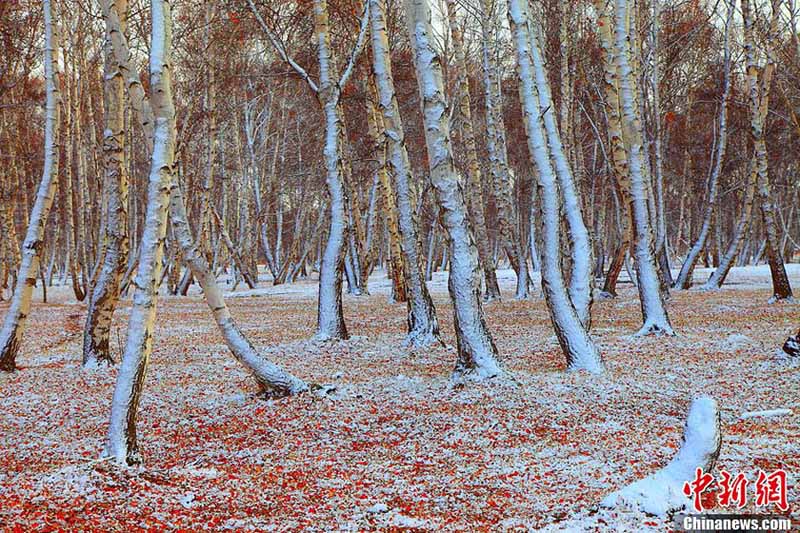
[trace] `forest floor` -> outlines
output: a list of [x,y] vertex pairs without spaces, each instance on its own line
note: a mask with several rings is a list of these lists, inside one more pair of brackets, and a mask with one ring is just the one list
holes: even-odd
[[[626,283],[618,298],[595,303],[593,331],[609,369],[606,377],[567,372],[537,285],[532,301],[513,301],[513,272],[501,271],[504,300],[484,306],[504,366],[513,377],[459,387],[449,380],[454,361],[452,314],[443,273],[430,284],[447,346],[413,352],[404,347],[405,304],[387,304],[388,284],[380,271],[371,279],[371,297],[344,297],[350,341],[321,345],[310,343],[316,316],[316,281],[238,292],[228,301],[244,332],[272,359],[308,381],[335,386],[335,391],[270,401],[255,397],[255,383],[229,355],[199,295],[161,298],[154,347],[139,416],[139,437],[145,464],[122,470],[100,460],[116,369],[83,371],[79,362],[85,305],[73,304],[66,288],[50,289],[51,304],[34,304],[16,374],[0,376],[0,529],[7,531],[47,531],[230,530],[234,531],[427,530],[665,530],[666,522],[634,512],[597,510],[602,497],[667,463],[679,446],[688,405],[695,395],[713,395],[722,409],[723,446],[715,471],[744,472],[750,480],[748,509],[753,510],[752,484],[759,469],[788,471],[790,515],[799,523],[800,429],[799,363],[776,357],[783,340],[800,325],[800,304],[769,305],[769,271],[762,267],[735,270],[726,289],[712,293],[674,291],[668,307],[677,337],[631,337],[641,323],[636,289]],[[117,315],[112,333],[115,355],[124,338],[128,302]],[[791,416],[741,419],[747,411],[790,408]],[[800,265],[789,265],[793,284],[800,291]]]

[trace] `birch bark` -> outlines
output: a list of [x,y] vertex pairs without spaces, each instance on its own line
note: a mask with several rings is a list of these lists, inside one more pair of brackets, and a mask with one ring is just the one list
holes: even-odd
[[452,154],[447,107],[445,100],[441,60],[432,42],[431,11],[427,0],[405,0],[404,4],[422,104],[426,143],[431,180],[441,211],[441,217],[447,234],[451,265],[448,285],[454,307],[454,321],[458,352],[454,376],[456,379],[467,378],[481,380],[501,374],[501,370],[496,359],[497,350],[486,324],[480,300],[479,266],[477,249],[469,223],[462,178],[455,169]]
[[[125,160],[124,77],[111,45],[111,34],[116,28],[106,19],[106,35],[105,48],[103,161],[106,204],[106,218],[104,230],[104,250],[101,269],[90,298],[83,338],[83,366],[93,366],[99,363],[113,363],[109,348],[110,327],[120,294],[120,284],[128,262],[129,243],[127,230],[128,208],[128,179]],[[126,23],[127,0],[114,0],[113,7],[119,17],[119,31],[124,32]],[[103,0],[107,10],[111,9],[109,0]]]
[[644,324],[636,335],[646,335],[652,333],[674,335],[662,297],[659,278],[655,262],[653,237],[648,207],[648,188],[645,173],[641,121],[637,104],[637,84],[631,64],[631,42],[627,26],[629,6],[629,0],[615,0],[616,22],[616,63],[620,80],[620,97],[622,116],[623,136],[628,147],[628,158],[631,196],[630,201],[634,231],[635,262]]
[[483,186],[482,174],[478,163],[477,148],[470,104],[470,92],[468,74],[462,34],[456,19],[455,0],[447,0],[448,18],[458,78],[455,101],[461,120],[461,133],[467,160],[467,203],[478,250],[480,263],[484,274],[485,285],[484,302],[500,299],[500,291],[487,231],[484,207]]
[[408,334],[407,341],[410,345],[419,347],[426,346],[440,339],[437,315],[422,272],[422,246],[415,216],[415,202],[411,187],[413,176],[405,141],[405,134],[395,91],[385,17],[385,0],[370,0],[370,25],[374,75],[378,97],[378,105],[380,112],[379,123],[384,129],[388,167],[394,183],[394,191],[397,202],[397,217],[400,234],[400,248],[402,252],[402,265],[407,293]]
[[42,176],[30,216],[23,246],[21,263],[17,276],[18,280],[0,332],[0,371],[13,371],[16,367],[16,359],[25,329],[27,318],[30,311],[32,294],[40,268],[41,255],[44,246],[45,228],[56,190],[59,158],[58,142],[60,115],[59,109],[60,100],[58,67],[56,57],[58,46],[56,23],[54,19],[55,12],[51,0],[43,0],[45,34],[44,39],[44,62],[46,98],[45,117],[44,162]]
[[152,351],[153,333],[158,295],[158,283],[161,277],[170,189],[173,180],[176,139],[175,109],[173,100],[171,51],[172,39],[171,6],[169,0],[151,0],[151,22],[150,80],[152,109],[154,120],[153,145],[149,177],[144,231],[142,236],[138,268],[125,348],[114,392],[109,426],[104,454],[121,464],[133,464],[141,462],[136,435],[136,418],[149,357]]
[[553,326],[570,370],[585,370],[597,373],[603,372],[603,364],[599,351],[583,325],[573,304],[562,276],[561,263],[560,224],[559,220],[560,200],[556,175],[546,137],[545,126],[542,122],[542,112],[532,47],[533,37],[526,0],[508,0],[508,16],[517,62],[520,97],[529,153],[538,170],[538,186],[541,212],[539,217],[541,242],[541,270],[543,290]]

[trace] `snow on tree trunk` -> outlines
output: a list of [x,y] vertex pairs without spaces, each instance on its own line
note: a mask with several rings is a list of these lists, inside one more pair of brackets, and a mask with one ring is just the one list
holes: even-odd
[[613,181],[615,190],[617,194],[620,225],[620,241],[616,249],[604,282],[603,293],[616,297],[616,285],[620,274],[624,266],[626,256],[629,252],[632,235],[630,204],[630,179],[626,148],[622,137],[621,115],[619,99],[619,81],[615,60],[616,52],[613,35],[613,31],[605,0],[593,0],[598,16],[597,30],[604,53],[604,96],[606,107],[607,127],[612,159]]
[[487,134],[487,148],[494,192],[500,236],[509,259],[517,275],[517,281],[515,299],[529,299],[529,275],[527,261],[520,238],[520,233],[514,223],[514,213],[512,199],[513,184],[511,170],[508,163],[508,159],[505,126],[502,113],[502,96],[495,57],[495,13],[492,0],[480,0],[481,15],[483,70],[485,93],[485,110]]
[[782,348],[783,352],[792,357],[800,357],[800,330],[794,336],[790,336],[783,345]]
[[754,39],[754,20],[750,0],[742,0],[742,14],[744,22],[744,43],[746,63],[746,75],[749,97],[751,128],[751,136],[754,145],[757,180],[756,190],[761,208],[767,256],[773,282],[773,295],[769,302],[792,299],[792,291],[783,260],[777,232],[776,212],[777,208],[771,195],[765,129],[769,106],[769,96],[772,78],[776,69],[777,59],[770,43],[778,39],[781,0],[772,0],[772,15],[768,30],[766,60],[763,70],[759,68]]
[[598,373],[603,372],[603,364],[599,351],[583,325],[571,301],[562,276],[559,213],[560,201],[555,173],[553,169],[543,126],[532,57],[530,25],[526,0],[508,0],[508,17],[517,59],[520,99],[522,103],[523,117],[530,154],[538,170],[538,184],[541,208],[540,226],[542,265],[542,286],[554,329],[567,361],[568,368],[572,370],[586,370]]
[[684,261],[679,274],[674,284],[674,288],[687,289],[691,287],[693,272],[700,255],[706,244],[711,224],[713,214],[717,204],[718,190],[718,184],[724,161],[727,144],[727,110],[730,97],[731,75],[730,34],[732,20],[735,9],[735,0],[729,0],[724,33],[723,48],[724,52],[723,69],[723,90],[719,113],[719,126],[713,167],[709,182],[701,228],[698,236],[688,253]]
[[591,245],[588,231],[583,219],[579,195],[571,169],[563,148],[555,118],[554,105],[544,61],[535,28],[531,27],[528,33],[530,55],[532,60],[541,117],[564,206],[564,213],[569,229],[571,269],[568,291],[571,301],[582,324],[589,330],[591,322],[592,288],[592,272]]
[[388,161],[394,181],[398,211],[398,219],[401,241],[403,273],[407,292],[408,320],[408,343],[421,348],[439,340],[439,328],[435,309],[423,276],[422,265],[422,247],[415,216],[414,196],[411,189],[412,171],[405,143],[405,134],[394,86],[390,53],[385,20],[385,0],[370,0],[371,41],[373,56],[373,67],[378,95],[379,106],[388,152]]
[[628,16],[628,0],[615,0],[616,16],[616,58],[620,87],[620,97],[622,116],[623,136],[628,147],[628,160],[630,180],[630,201],[634,230],[634,255],[644,324],[636,335],[644,335],[652,333],[674,335],[663,300],[654,255],[653,238],[648,207],[648,189],[644,173],[644,158],[640,119],[636,95],[637,87],[631,64],[631,47],[627,24]]
[[167,213],[173,170],[176,138],[175,113],[172,90],[171,37],[171,22],[170,3],[166,0],[151,0],[152,40],[150,55],[150,85],[152,92],[151,101],[155,123],[144,230],[140,247],[139,262],[125,348],[114,392],[109,426],[104,454],[120,464],[134,464],[141,461],[136,438],[136,418],[149,357],[152,351],[153,333],[167,224]]
[[701,290],[715,290],[721,288],[726,278],[736,259],[740,254],[744,244],[744,236],[747,233],[752,222],[752,210],[754,201],[757,176],[755,169],[755,159],[750,162],[748,181],[741,212],[730,243],[718,266],[706,282],[701,288]]
[[[401,241],[395,195],[390,180],[387,163],[387,150],[388,138],[385,132],[385,124],[376,104],[378,97],[374,76],[370,76],[370,96],[367,100],[368,104],[368,132],[371,140],[374,144],[378,162],[377,175],[379,182],[380,195],[381,200],[380,204],[383,212],[388,243],[388,275],[392,281],[391,300],[395,302],[407,302],[407,296],[406,283],[404,275],[404,260],[401,248]],[[373,5],[370,13],[374,13],[377,8]],[[374,39],[374,29],[372,34]]]
[[498,375],[501,371],[496,359],[497,350],[486,324],[481,305],[478,254],[468,218],[462,178],[457,172],[453,162],[447,109],[444,92],[441,61],[434,44],[430,8],[427,0],[405,0],[405,9],[422,103],[425,133],[431,182],[435,190],[448,240],[451,266],[448,284],[454,307],[454,320],[458,349],[455,378],[483,379]]
[[684,429],[682,445],[673,459],[664,467],[653,474],[609,495],[601,502],[601,506],[608,508],[627,507],[636,508],[650,515],[666,516],[670,513],[686,509],[690,500],[684,492],[684,484],[694,479],[697,467],[707,472],[712,469],[718,457],[721,445],[720,422],[720,414],[716,401],[709,397],[700,397],[692,402]]
[[346,339],[349,337],[344,320],[342,306],[342,277],[344,265],[344,246],[348,227],[345,210],[347,199],[343,181],[341,156],[342,146],[341,111],[339,104],[340,88],[336,81],[334,58],[330,45],[330,37],[328,11],[326,0],[314,0],[315,39],[317,43],[320,68],[320,87],[318,96],[322,104],[325,120],[324,160],[326,172],[326,182],[330,199],[330,223],[328,240],[323,253],[320,270],[316,340]]
[[50,0],[43,0],[45,29],[44,44],[44,67],[46,98],[45,115],[44,161],[42,176],[29,220],[23,247],[21,263],[17,275],[17,283],[0,332],[0,371],[13,371],[16,367],[16,358],[22,339],[31,305],[32,294],[40,268],[41,254],[44,246],[45,228],[56,190],[59,158],[58,147],[60,97],[56,55],[58,46],[56,23],[54,19],[54,9]]
[[484,301],[499,300],[501,296],[487,230],[484,206],[482,173],[478,161],[477,149],[470,105],[469,79],[462,35],[456,19],[455,0],[447,0],[448,18],[454,52],[455,64],[458,75],[454,98],[454,103],[461,118],[460,130],[466,156],[467,172],[467,205],[478,250],[480,263],[484,274],[485,286]]
[[217,285],[215,277],[210,269],[203,253],[192,237],[184,203],[178,184],[173,184],[170,197],[170,215],[175,235],[183,253],[183,257],[203,290],[206,302],[228,347],[236,359],[252,373],[262,390],[270,397],[277,397],[295,394],[308,390],[308,385],[260,355],[250,342],[238,328],[225,302],[222,292]]
[[[106,17],[105,65],[104,88],[104,118],[103,157],[105,192],[107,206],[104,233],[104,250],[101,269],[90,297],[83,339],[83,366],[93,366],[99,363],[113,363],[109,350],[109,339],[111,323],[119,298],[120,284],[127,265],[129,248],[127,227],[128,221],[128,179],[125,159],[124,88],[124,76],[112,48],[111,33],[116,30],[110,20]],[[117,30],[124,32],[127,0],[115,0],[113,8],[119,16],[120,26]]]

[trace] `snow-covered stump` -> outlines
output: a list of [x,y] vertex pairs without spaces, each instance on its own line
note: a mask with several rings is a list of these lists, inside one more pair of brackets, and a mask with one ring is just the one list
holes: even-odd
[[650,515],[663,516],[685,509],[691,501],[683,489],[685,482],[693,480],[697,467],[707,471],[712,469],[718,457],[721,445],[720,418],[719,408],[715,400],[709,397],[702,397],[694,400],[690,408],[684,430],[683,442],[676,456],[662,469],[607,496],[600,505],[607,508],[626,507],[634,507]]

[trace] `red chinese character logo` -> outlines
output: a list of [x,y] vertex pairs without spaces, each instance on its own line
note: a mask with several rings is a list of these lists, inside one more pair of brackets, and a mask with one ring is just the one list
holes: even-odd
[[749,482],[743,473],[740,473],[733,478],[725,469],[720,471],[722,479],[717,482],[720,489],[718,496],[718,501],[721,506],[726,507],[732,504],[736,504],[737,508],[741,509],[747,504],[747,495],[746,488]]
[[697,468],[695,478],[693,481],[684,483],[683,492],[687,497],[694,495],[693,507],[698,512],[703,512],[703,503],[701,499],[701,496],[704,491],[710,487],[714,480],[713,476],[708,473],[704,473],[701,468]]
[[764,507],[774,503],[782,511],[788,511],[787,492],[787,475],[785,471],[779,469],[767,475],[761,469],[755,482],[756,496],[756,507]]

